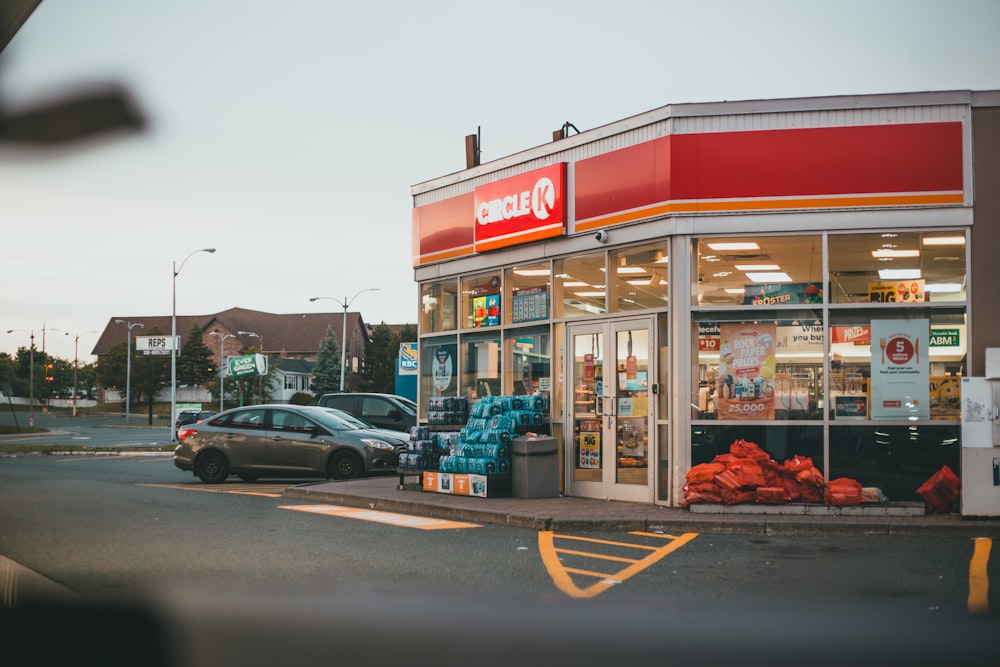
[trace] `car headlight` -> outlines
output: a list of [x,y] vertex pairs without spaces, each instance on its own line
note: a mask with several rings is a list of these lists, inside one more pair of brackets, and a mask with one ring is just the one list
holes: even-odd
[[394,446],[384,441],[371,439],[362,439],[362,441],[366,446],[378,449],[385,450],[393,450],[396,448]]

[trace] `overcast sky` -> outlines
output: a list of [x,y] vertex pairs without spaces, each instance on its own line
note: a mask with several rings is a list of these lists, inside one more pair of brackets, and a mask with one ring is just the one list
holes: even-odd
[[41,350],[43,327],[47,352],[72,361],[78,335],[80,362],[94,361],[90,353],[108,319],[171,314],[172,267],[200,248],[216,247],[217,253],[191,255],[177,279],[177,313],[183,315],[209,314],[236,307],[275,313],[338,311],[334,301],[308,302],[311,296],[349,297],[369,287],[352,305],[369,322],[416,322],[418,302],[411,263],[411,185],[464,169],[464,137],[481,129],[483,163],[545,143],[565,121],[586,130],[672,103],[939,90],[1000,90],[1000,4],[997,0],[681,1],[661,0],[351,1],[310,0],[44,0],[0,57],[0,109],[15,109],[85,85],[113,82],[127,86],[150,121],[146,132],[53,153],[27,155],[0,144],[0,353],[27,346],[32,329]]

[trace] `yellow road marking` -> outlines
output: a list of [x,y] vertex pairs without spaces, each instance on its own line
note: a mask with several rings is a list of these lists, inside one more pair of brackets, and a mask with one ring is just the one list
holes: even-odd
[[[624,581],[649,567],[697,537],[698,533],[686,533],[676,536],[636,531],[629,533],[636,536],[670,540],[668,544],[658,547],[644,544],[598,539],[590,537],[558,535],[551,531],[540,531],[538,535],[539,548],[543,563],[558,589],[573,598],[591,598]],[[555,546],[557,539],[626,550],[636,550],[647,553],[639,558],[559,547]],[[616,572],[605,572],[563,565],[562,556],[570,556],[600,561],[627,564]],[[577,586],[571,575],[598,579],[598,581],[584,588]]]
[[392,525],[427,530],[469,528],[481,527],[477,524],[460,522],[381,511],[331,505],[293,505],[291,506],[280,506],[280,508],[298,511],[370,521]]
[[265,484],[259,485],[241,484],[139,484],[139,486],[166,488],[214,493],[223,493],[241,495],[249,495],[273,498],[279,498],[283,496],[283,490],[289,485],[280,484]]
[[969,576],[969,592],[967,605],[969,613],[980,614],[989,613],[989,602],[988,597],[989,585],[987,569],[992,542],[990,538],[974,538],[974,552],[970,563]]

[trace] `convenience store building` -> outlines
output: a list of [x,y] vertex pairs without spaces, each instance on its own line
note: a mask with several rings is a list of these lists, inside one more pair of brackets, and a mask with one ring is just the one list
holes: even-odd
[[686,470],[723,452],[738,438],[756,442],[779,462],[797,455],[810,457],[828,480],[846,476],[879,488],[892,500],[919,500],[915,489],[943,464],[960,471],[959,377],[984,374],[984,349],[1000,346],[997,252],[1000,247],[1000,91],[949,91],[670,105],[573,135],[568,123],[546,144],[481,165],[470,152],[467,169],[412,186],[413,260],[420,301],[419,401],[424,418],[428,397],[542,393],[550,397],[550,429],[560,444],[560,489],[567,495],[670,505],[681,504]]

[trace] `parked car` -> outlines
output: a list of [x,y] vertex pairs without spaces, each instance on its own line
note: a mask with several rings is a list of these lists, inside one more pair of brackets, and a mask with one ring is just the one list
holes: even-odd
[[317,402],[319,406],[336,408],[355,416],[376,427],[409,433],[410,427],[416,425],[417,413],[417,405],[411,400],[399,395],[376,393],[333,393],[321,395]]
[[356,421],[349,421],[335,410],[321,407],[276,404],[234,408],[217,414],[202,422],[181,427],[174,455],[175,466],[184,471],[192,471],[203,483],[222,483],[233,473],[245,481],[255,481],[262,477],[315,477],[345,479],[393,469],[408,439],[400,433],[368,428]]
[[218,413],[212,410],[186,409],[181,409],[177,414],[174,427],[176,432],[181,426],[198,423]]

